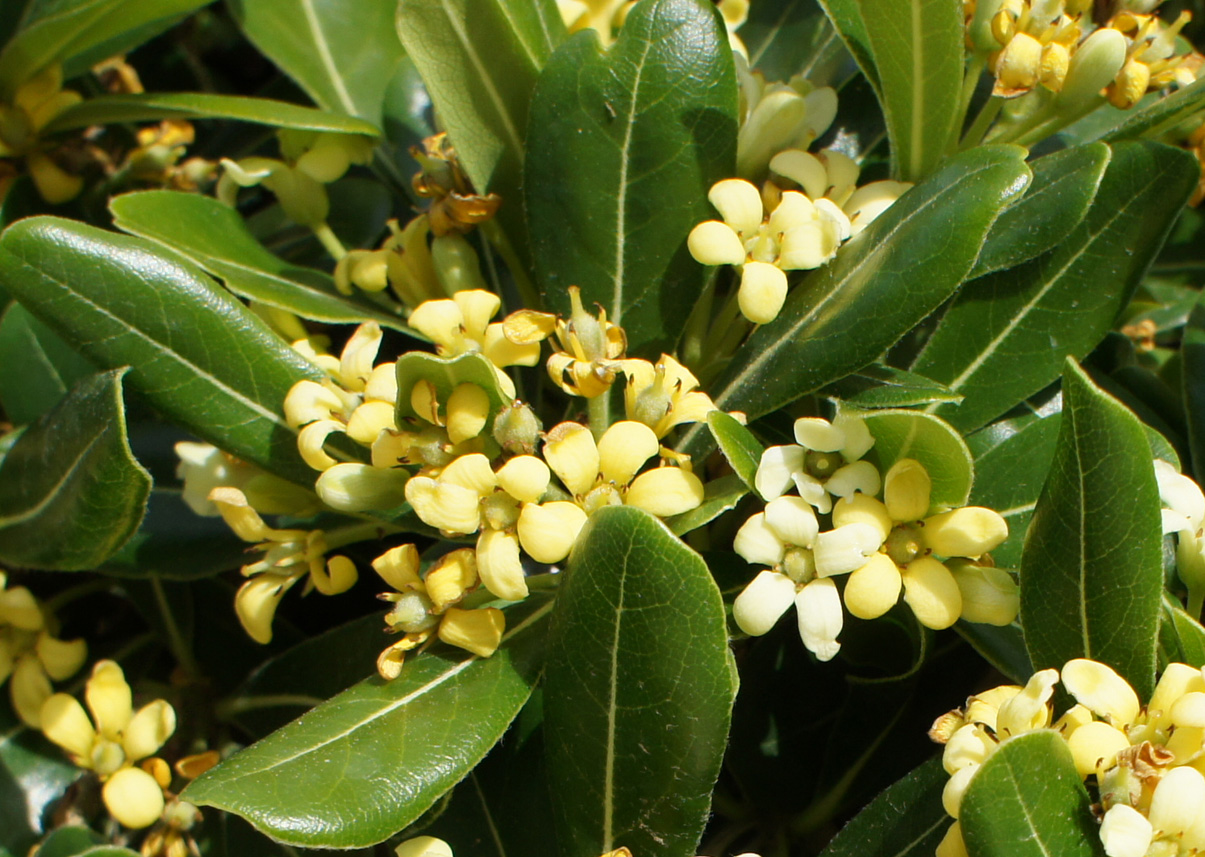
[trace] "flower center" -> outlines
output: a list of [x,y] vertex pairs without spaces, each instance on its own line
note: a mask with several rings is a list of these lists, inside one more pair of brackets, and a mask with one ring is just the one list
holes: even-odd
[[919,523],[898,524],[889,535],[884,544],[884,552],[898,565],[903,566],[928,552],[921,537]]
[[815,576],[815,564],[812,551],[806,548],[793,546],[786,551],[780,567],[784,574],[797,584],[805,584],[811,581]]
[[806,472],[817,479],[826,480],[844,463],[840,454],[836,452],[821,452],[809,450],[805,455],[804,466]]
[[589,492],[581,501],[581,506],[588,515],[605,506],[614,505],[622,505],[623,501],[618,488],[612,483],[608,482],[599,485]]
[[125,764],[125,754],[120,745],[115,742],[102,738],[97,740],[92,750],[91,757],[91,767],[97,774],[104,776],[114,773]]

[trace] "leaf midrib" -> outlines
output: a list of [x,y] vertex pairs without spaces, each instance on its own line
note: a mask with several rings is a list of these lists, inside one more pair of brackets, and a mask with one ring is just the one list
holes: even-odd
[[0,529],[18,525],[37,517],[54,501],[67,483],[74,477],[82,462],[92,449],[103,438],[109,427],[105,426],[102,430],[93,436],[72,461],[61,477],[49,489],[46,495],[41,501],[24,512],[0,518]]
[[334,59],[329,44],[321,27],[312,0],[299,0],[320,61],[344,110],[351,115],[356,115],[357,110]]

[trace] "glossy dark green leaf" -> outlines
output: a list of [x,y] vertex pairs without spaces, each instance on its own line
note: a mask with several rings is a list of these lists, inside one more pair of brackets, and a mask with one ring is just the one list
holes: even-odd
[[290,77],[322,108],[336,113],[360,117],[380,126],[385,89],[405,55],[393,25],[396,3],[391,0],[357,0],[353,15],[340,0],[276,0],[266,3],[249,0],[228,0],[229,9],[248,39]]
[[859,0],[818,0],[834,27],[870,84],[877,92],[880,86],[879,75],[872,52],[865,22]]
[[0,857],[26,857],[45,831],[44,818],[49,807],[82,772],[67,761],[63,752],[36,731],[26,728],[13,713],[8,701],[9,691],[4,687],[0,707]]
[[1183,403],[1194,472],[1198,479],[1205,477],[1205,301],[1198,299],[1183,330],[1181,349],[1181,370]]
[[1138,139],[1157,139],[1201,111],[1205,104],[1205,81],[1199,79],[1188,86],[1181,88],[1170,94],[1156,98],[1152,103],[1135,111],[1116,127],[1108,131],[1101,139],[1110,143]]
[[774,3],[754,3],[750,5],[748,18],[739,30],[739,36],[748,49],[749,66],[763,73],[767,79],[785,81],[798,73],[817,86],[831,85],[838,66],[846,56],[841,40],[817,0],[782,0]]
[[915,373],[885,365],[873,365],[864,368],[825,388],[822,394],[840,400],[843,404],[861,409],[898,408],[913,407],[938,402],[956,402],[962,399],[943,385]]
[[914,182],[931,173],[945,154],[960,118],[960,82],[963,74],[965,29],[962,6],[947,0],[857,0],[868,42],[878,76],[878,92],[887,124],[895,177]]
[[975,453],[975,480],[970,499],[972,504],[992,508],[1004,517],[1009,527],[1009,538],[991,553],[998,566],[1014,568],[1019,564],[1023,542],[1039,496],[1054,457],[1061,417],[1056,413],[1044,419],[1031,420],[1015,427],[1007,423],[986,428],[968,441]]
[[101,844],[105,841],[100,835],[88,828],[77,826],[57,828],[42,842],[32,857],[76,857],[94,847]]
[[90,125],[196,119],[231,119],[282,128],[376,136],[380,133],[378,127],[360,119],[271,99],[204,93],[137,93],[117,95],[100,95],[67,109],[46,126],[45,133],[52,133],[86,127]]
[[1205,664],[1205,629],[1200,622],[1187,613],[1175,598],[1165,593],[1163,601],[1163,610],[1159,630],[1160,668],[1171,662],[1176,662],[1194,665]]
[[537,77],[554,50],[565,39],[565,30],[555,0],[400,0],[397,11],[397,33],[425,83],[431,99],[469,177],[479,192],[495,192],[504,199],[498,218],[518,258],[528,259],[527,229],[522,206],[524,143],[528,130],[529,108]]
[[1041,157],[1031,162],[1033,180],[1025,195],[1018,203],[1002,213],[990,232],[977,261],[967,279],[973,279],[1001,269],[1011,268],[1047,252],[1069,236],[1084,217],[1094,199],[1111,157],[1111,150],[1101,142],[1072,148]]
[[26,430],[0,464],[0,561],[33,568],[74,571],[92,569],[119,548],[137,528],[142,518],[152,479],[132,455],[127,441],[122,386],[123,369],[92,375],[78,382],[57,405]]
[[281,415],[284,398],[293,383],[306,378],[321,379],[322,372],[290,348],[249,311],[190,264],[172,261],[143,239],[119,235],[60,218],[37,217],[12,225],[0,240],[0,280],[31,311],[98,367],[132,366],[125,381],[163,413],[217,446],[300,484],[312,485],[313,473],[296,451],[296,436]]
[[942,805],[941,794],[948,777],[941,764],[940,758],[933,758],[882,792],[856,816],[842,828],[822,853],[820,857],[930,857],[951,822]]
[[1024,189],[1028,175],[1023,150],[1013,147],[978,147],[949,160],[941,169],[908,193],[856,238],[848,243],[833,262],[811,274],[793,290],[777,320],[754,331],[711,392],[718,408],[745,411],[752,420],[867,365],[943,302],[958,286],[976,258],[983,240],[999,211]]
[[939,381],[966,397],[961,404],[937,406],[936,411],[964,431],[976,428],[1057,379],[1065,356],[1084,357],[1109,330],[1166,237],[1183,202],[1197,182],[1199,167],[1195,159],[1178,149],[1151,143],[1125,143],[1117,145],[1090,211],[1076,229],[1052,251],[1015,269],[997,272],[964,286],[911,369]]
[[864,414],[865,422],[875,440],[871,455],[885,474],[899,459],[910,458],[919,461],[928,471],[932,482],[930,506],[935,510],[964,506],[969,496],[974,476],[971,454],[961,436],[944,421],[919,412],[906,410],[881,410]]
[[1092,801],[1076,769],[1066,741],[1054,731],[1044,730],[1021,735],[1002,744],[976,773],[965,793],[961,804],[960,817],[964,839],[971,857],[1103,857],[1104,850],[1099,837],[1099,827],[1091,808]]
[[764,448],[754,435],[739,421],[723,411],[716,410],[708,413],[707,422],[712,435],[728,463],[749,490],[756,491],[755,480],[757,471]]
[[549,776],[557,826],[567,854],[600,854],[622,845],[645,857],[692,856],[708,816],[711,792],[723,755],[736,685],[729,661],[726,620],[720,594],[703,560],[653,517],[633,507],[613,506],[596,511],[575,544],[550,629],[544,701]]
[[64,62],[93,48],[156,21],[172,21],[207,4],[212,0],[142,0],[133,4],[120,0],[32,0],[25,7],[15,34],[0,52],[0,97],[8,103],[19,85],[51,64]]
[[19,304],[14,302],[0,313],[0,366],[5,368],[0,374],[0,405],[11,422],[18,425],[29,423],[54,406],[76,380],[96,371],[92,366]]
[[1028,654],[1022,629],[1016,622],[1006,626],[996,626],[960,620],[955,627],[958,633],[973,646],[978,653],[999,672],[1016,684],[1023,685],[1034,670]]
[[752,490],[737,475],[729,474],[706,484],[704,500],[695,509],[666,519],[665,523],[675,535],[682,536],[710,522],[726,512],[734,509],[741,499]]
[[483,660],[460,650],[434,649],[409,661],[395,681],[368,678],[207,772],[188,786],[183,795],[189,801],[236,813],[275,839],[297,846],[333,848],[361,847],[380,842],[414,821],[476,765],[499,738],[531,693],[543,660],[544,619],[552,609],[547,600],[532,598],[520,608],[508,611],[508,627],[498,652]]
[[1026,642],[1035,668],[1059,667],[1072,658],[1089,658],[1112,665],[1144,699],[1153,691],[1163,583],[1160,503],[1147,439],[1139,421],[1129,410],[1095,386],[1077,365],[1069,360],[1064,374],[1062,423],[1049,476],[1037,502],[1022,555],[1020,570],[1021,622],[1026,631]]
[[737,131],[737,89],[727,36],[713,5],[699,0],[651,0],[633,8],[615,45],[604,51],[592,31],[575,37],[554,55],[540,78],[532,100],[525,194],[537,280],[549,305],[566,313],[570,310],[568,286],[578,285],[585,305],[601,304],[610,320],[625,327],[630,352],[650,356],[672,348],[703,285],[706,269],[693,260],[686,248],[686,237],[696,224],[716,216],[705,199],[711,184],[733,174]]
[[370,320],[400,330],[408,330],[403,320],[360,295],[343,296],[337,292],[332,277],[318,270],[290,265],[267,250],[251,234],[239,212],[208,196],[168,191],[147,191],[115,197],[110,204],[117,226],[124,231],[154,241],[183,256],[220,279],[237,295],[314,320],[332,323],[358,323]]

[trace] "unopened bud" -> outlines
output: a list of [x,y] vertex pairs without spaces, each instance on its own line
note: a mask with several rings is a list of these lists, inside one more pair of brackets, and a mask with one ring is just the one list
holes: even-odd
[[489,290],[481,274],[477,253],[465,237],[457,233],[437,236],[431,242],[431,253],[437,277],[445,293],[450,295],[467,290]]
[[343,463],[334,466],[323,472],[316,482],[315,488],[318,494],[327,505],[344,512],[357,512],[392,509],[405,501],[404,489],[408,474],[398,469],[382,469],[359,463]]
[[543,429],[541,422],[529,405],[517,400],[499,410],[492,427],[493,437],[504,451],[515,454],[533,454],[539,437]]
[[1061,107],[1073,110],[1086,108],[1116,76],[1126,61],[1127,40],[1119,31],[1109,28],[1100,28],[1091,34],[1080,46],[1070,60],[1065,80],[1056,102]]

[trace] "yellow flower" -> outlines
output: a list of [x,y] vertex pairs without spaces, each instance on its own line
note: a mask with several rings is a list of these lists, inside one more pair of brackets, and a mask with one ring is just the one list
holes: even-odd
[[102,797],[111,815],[128,828],[145,828],[158,820],[164,808],[163,789],[152,774],[133,764],[155,754],[176,729],[176,716],[173,707],[164,700],[155,700],[134,712],[131,692],[119,664],[104,659],[95,665],[86,686],[85,698],[91,719],[77,700],[66,694],[56,694],[47,699],[41,710],[42,730],[49,739],[67,751],[77,766],[94,771],[104,783]]
[[1034,2],[1030,0],[1005,0],[990,21],[990,31],[998,50],[991,57],[990,66],[997,79],[992,95],[1008,98],[1022,95],[1041,85],[1054,92],[1061,90],[1068,76],[1072,57],[1079,44],[1082,33],[1079,13],[1068,14],[1063,2]]
[[741,119],[737,145],[737,176],[752,181],[761,181],[772,156],[786,149],[806,149],[829,128],[837,113],[838,100],[835,90],[829,87],[815,87],[801,75],[794,76],[786,83],[767,83],[763,73],[750,69],[745,56],[735,57],[740,94],[739,112]]
[[422,836],[406,840],[395,848],[396,857],[453,857],[453,852],[450,846],[443,840],[429,836]]
[[83,186],[82,178],[65,170],[51,154],[40,136],[41,130],[63,111],[82,101],[81,96],[72,91],[62,89],[62,66],[52,65],[26,80],[17,90],[12,105],[0,105],[0,157],[24,158],[26,167],[40,195],[51,204],[65,203],[78,195]]
[[624,361],[621,368],[627,380],[624,392],[626,417],[630,420],[638,421],[652,428],[657,438],[662,438],[678,425],[706,420],[707,414],[717,409],[709,395],[698,390],[698,380],[689,370],[670,355],[664,353],[655,365],[645,360],[629,359]]
[[1112,17],[1105,27],[1121,32],[1127,41],[1124,65],[1107,88],[1107,97],[1114,106],[1123,109],[1131,108],[1149,91],[1156,91],[1175,83],[1185,87],[1196,79],[1188,64],[1192,51],[1177,54],[1176,39],[1180,31],[1191,19],[1190,12],[1182,11],[1175,22],[1169,26],[1156,15],[1123,11]]
[[505,337],[516,346],[527,346],[555,335],[558,346],[546,363],[551,380],[567,393],[592,398],[608,392],[615,379],[626,350],[626,335],[621,327],[608,322],[605,310],[600,307],[598,316],[590,315],[581,304],[579,287],[571,286],[569,290],[572,312],[568,321],[555,314],[523,309],[513,313],[503,321]]

